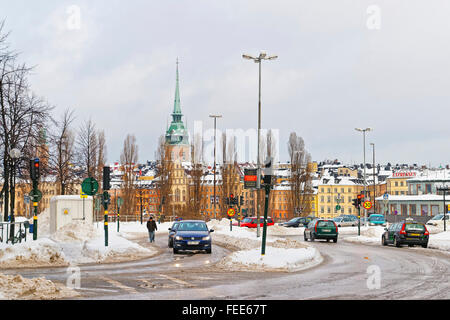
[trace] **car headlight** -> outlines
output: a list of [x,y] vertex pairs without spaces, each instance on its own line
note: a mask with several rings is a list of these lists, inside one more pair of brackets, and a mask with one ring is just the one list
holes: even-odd
[[207,237],[203,237],[202,240],[207,241],[211,240],[211,237],[209,236],[205,236]]
[[175,240],[183,240],[183,237],[179,236],[177,236],[176,235]]

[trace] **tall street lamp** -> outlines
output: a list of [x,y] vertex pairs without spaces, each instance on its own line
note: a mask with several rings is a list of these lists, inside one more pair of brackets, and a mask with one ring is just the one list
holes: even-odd
[[[373,129],[369,127],[364,129],[359,128],[355,128],[355,130],[363,133],[363,152],[364,164],[363,162],[364,170],[363,176],[364,190],[364,199],[366,196],[366,167],[365,148],[365,138],[366,132],[372,131]],[[367,209],[364,209],[365,217],[365,225],[367,228]]]
[[376,196],[376,190],[375,173],[375,145],[374,143],[370,143],[371,147],[372,145],[373,161],[373,199],[374,213],[376,213],[376,200],[375,202]]
[[[264,60],[274,60],[278,58],[276,55],[268,56],[265,51],[261,51],[258,57],[255,57],[247,54],[243,54],[243,59],[251,60],[258,64],[259,64],[259,88],[258,111],[258,132],[257,155],[257,190],[259,196],[260,184],[261,172],[260,149],[260,143],[261,121],[261,62]],[[261,236],[260,235],[260,221],[259,223],[260,215],[260,205],[258,200],[257,213],[257,237]]]
[[441,191],[443,194],[444,218],[444,233],[446,230],[446,217],[448,209],[446,206],[445,196],[448,191],[450,190],[449,186],[445,185],[445,183],[443,183],[442,186],[437,186],[437,191]]
[[214,167],[213,165],[214,169],[214,196],[213,202],[214,208],[214,219],[217,219],[216,214],[216,142],[217,124],[216,126],[217,120],[218,118],[222,118],[222,115],[210,115],[209,117],[214,119]]

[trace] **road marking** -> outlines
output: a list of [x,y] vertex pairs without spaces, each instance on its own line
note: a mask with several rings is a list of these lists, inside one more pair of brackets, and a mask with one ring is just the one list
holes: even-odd
[[138,292],[134,289],[130,287],[126,286],[119,282],[115,280],[110,279],[105,277],[101,277],[101,279],[107,282],[116,287],[126,291],[132,294],[138,294]]
[[196,286],[185,281],[175,278],[172,277],[167,275],[159,274],[159,276],[161,276],[174,282],[178,284],[180,284],[184,286],[190,287],[194,287]]

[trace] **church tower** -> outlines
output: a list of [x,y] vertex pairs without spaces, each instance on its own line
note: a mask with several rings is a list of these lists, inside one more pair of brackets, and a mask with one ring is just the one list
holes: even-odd
[[178,67],[179,63],[177,58],[176,79],[176,84],[174,106],[172,115],[172,121],[169,127],[166,132],[165,138],[165,142],[167,149],[167,151],[172,161],[176,161],[183,162],[188,161],[190,157],[190,151],[189,137],[188,132],[184,123],[182,119],[183,115],[181,111],[180,95],[179,84],[179,71]]

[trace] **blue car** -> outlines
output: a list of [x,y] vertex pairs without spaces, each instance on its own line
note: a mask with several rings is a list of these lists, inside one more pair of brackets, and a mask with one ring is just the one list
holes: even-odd
[[214,232],[214,230],[209,230],[205,222],[200,220],[188,220],[184,221],[180,221],[174,235],[173,242],[173,253],[176,254],[181,250],[184,251],[204,250],[206,253],[211,254],[212,250],[211,232]]
[[369,225],[377,225],[386,226],[386,222],[384,216],[385,215],[379,214],[371,214],[368,219]]

